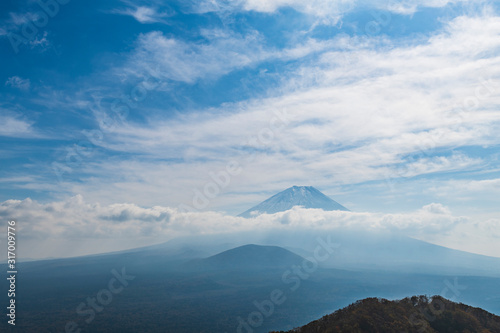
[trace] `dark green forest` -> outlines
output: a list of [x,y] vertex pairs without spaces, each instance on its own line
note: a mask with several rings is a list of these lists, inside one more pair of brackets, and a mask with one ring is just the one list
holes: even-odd
[[[500,318],[479,308],[475,308],[461,303],[455,303],[440,296],[435,296],[431,298],[424,296],[413,296],[413,297],[395,301],[378,298],[368,298],[354,303],[349,306],[299,328],[286,332],[290,333],[331,333],[335,332],[352,333],[465,333],[500,333]],[[286,333],[282,331],[278,333]]]

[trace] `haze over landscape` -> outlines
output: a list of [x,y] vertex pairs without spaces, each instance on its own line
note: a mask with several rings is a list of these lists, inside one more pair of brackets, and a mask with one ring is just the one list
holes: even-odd
[[[0,229],[0,268],[7,272],[8,241],[16,241],[15,254],[19,264],[19,325],[21,331],[144,332],[256,332],[327,329],[342,325],[344,331],[379,331],[398,312],[404,320],[393,323],[394,331],[427,329],[430,333],[457,322],[456,330],[497,330],[500,311],[500,82],[500,3],[489,0],[415,0],[393,1],[338,0],[150,0],[70,1],[64,0],[6,0],[0,4],[0,166],[0,219],[7,224]],[[407,311],[436,305],[423,295],[434,296],[444,311],[434,319],[416,317]],[[7,223],[15,219],[15,240],[9,239]],[[365,314],[378,310],[384,322],[365,318]],[[483,309],[477,311],[452,302]],[[0,287],[9,290],[6,280]]]
[[[265,208],[279,215],[283,228],[266,229],[201,236],[179,237],[165,243],[113,253],[64,259],[34,261],[17,264],[22,273],[17,279],[22,288],[17,299],[22,302],[16,309],[24,314],[17,327],[25,331],[52,331],[64,328],[64,332],[231,332],[244,333],[290,330],[313,321],[299,330],[306,332],[400,332],[406,328],[410,332],[471,332],[480,330],[497,333],[500,326],[500,302],[500,258],[483,256],[441,247],[394,233],[366,230],[366,226],[337,225],[335,232],[296,225],[295,215],[318,216],[320,224],[332,222],[323,218],[326,213],[335,214],[338,223],[346,209],[312,187],[294,186],[273,196],[255,207]],[[258,224],[258,219],[270,214],[251,208],[251,221]],[[440,295],[430,301],[427,296],[407,296],[425,294]],[[380,297],[397,300],[390,303]],[[456,304],[449,299],[469,304]],[[5,280],[0,287],[9,287]],[[300,201],[304,206],[293,206]],[[107,288],[101,289],[108,279]],[[331,316],[323,317],[336,309]]]

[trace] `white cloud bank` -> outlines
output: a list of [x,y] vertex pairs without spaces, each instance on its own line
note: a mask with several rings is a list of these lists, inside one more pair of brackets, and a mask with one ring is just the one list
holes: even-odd
[[[416,211],[403,214],[360,213],[339,211],[325,212],[318,209],[303,209],[298,207],[286,212],[269,215],[265,214],[253,219],[248,219],[231,216],[216,212],[197,212],[185,213],[173,208],[157,206],[148,208],[140,207],[134,204],[114,204],[105,206],[87,203],[79,195],[64,201],[43,204],[30,199],[6,201],[0,204],[0,218],[17,220],[17,233],[22,241],[30,242],[31,246],[23,248],[23,257],[38,257],[85,254],[102,251],[103,247],[91,247],[87,246],[72,252],[64,248],[47,249],[47,243],[56,243],[63,240],[69,244],[79,241],[83,244],[112,242],[112,246],[103,248],[108,251],[165,241],[178,237],[239,233],[264,233],[277,230],[295,231],[334,230],[341,228],[360,229],[367,231],[390,231],[425,240],[431,238],[439,243],[439,239],[432,238],[438,234],[453,240],[454,231],[472,230],[472,234],[484,237],[489,245],[497,243],[498,233],[492,235],[490,230],[498,230],[500,220],[490,220],[480,223],[474,222],[467,218],[453,215],[448,208],[436,203],[427,205]],[[488,254],[498,256],[498,245],[493,245]],[[471,250],[472,243],[466,243],[461,247]],[[483,248],[477,248],[476,252],[484,253]]]

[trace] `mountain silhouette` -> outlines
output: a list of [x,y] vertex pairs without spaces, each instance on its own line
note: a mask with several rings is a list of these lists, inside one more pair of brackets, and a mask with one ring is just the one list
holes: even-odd
[[246,270],[283,268],[300,264],[306,259],[286,249],[276,246],[264,246],[252,244],[248,244],[222,252],[213,256],[203,259],[192,260],[189,265],[200,269],[219,270]]
[[425,296],[414,296],[403,300],[391,301],[379,298],[369,298],[359,301],[311,323],[287,332],[291,333],[328,333],[341,332],[372,333],[453,333],[458,332],[462,333],[471,332],[500,333],[500,317],[479,308],[475,308],[461,303],[456,303],[439,296],[429,298]]
[[263,213],[270,214],[286,211],[293,208],[295,206],[301,206],[305,208],[311,208],[322,209],[326,211],[340,210],[344,211],[348,211],[348,209],[330,198],[312,186],[293,186],[273,196],[259,204],[242,213],[238,216],[247,218],[254,217]]

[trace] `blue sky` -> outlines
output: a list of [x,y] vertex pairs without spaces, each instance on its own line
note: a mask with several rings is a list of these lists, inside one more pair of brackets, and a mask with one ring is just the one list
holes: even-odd
[[[373,214],[416,214],[438,204],[446,214],[467,219],[480,238],[499,226],[500,159],[500,97],[500,21],[498,5],[494,1],[424,0],[388,1],[317,0],[159,1],[79,1],[41,2],[50,5],[45,11],[36,1],[3,1],[0,5],[0,128],[1,155],[0,200],[3,214],[35,221],[52,208],[80,203],[89,221],[101,217],[88,213],[89,207],[107,207],[114,212],[118,204],[145,210],[161,207],[175,210],[187,207],[198,213],[235,215],[291,185],[312,185],[355,212],[369,212]],[[420,238],[458,248],[466,228],[440,239],[419,233]],[[48,234],[60,237],[87,218],[71,220]],[[471,243],[463,249],[485,253],[486,249]],[[43,215],[47,222],[55,217]]]

